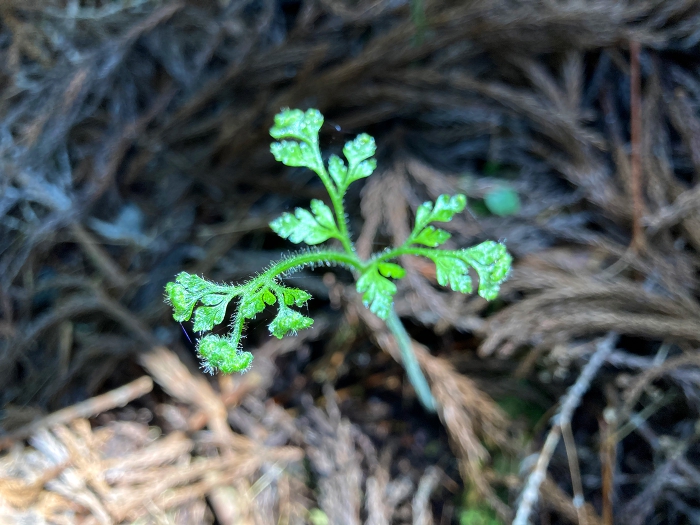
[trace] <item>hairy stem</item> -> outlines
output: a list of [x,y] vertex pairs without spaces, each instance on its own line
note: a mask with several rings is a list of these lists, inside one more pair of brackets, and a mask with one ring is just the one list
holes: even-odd
[[436,403],[431,391],[430,387],[421,369],[413,350],[410,337],[400,319],[393,308],[385,322],[387,326],[394,336],[400,349],[403,365],[406,371],[408,377],[415,390],[419,400],[426,410],[432,413],[436,412]]
[[[410,255],[428,257],[436,252],[434,249],[417,247],[418,246],[408,246],[408,242],[398,248],[394,248],[378,254],[372,258],[372,262],[382,262],[392,260],[404,255]],[[448,253],[452,250],[441,250],[441,253]]]
[[353,255],[355,254],[355,250],[349,235],[347,223],[347,218],[344,209],[343,200],[341,196],[336,193],[330,193],[331,199],[335,212],[340,234],[340,240],[344,248],[347,253]]
[[320,171],[316,172],[323,183],[329,195],[333,206],[340,235],[339,239],[345,251],[351,255],[355,255],[355,250],[349,235],[347,223],[347,218],[344,209],[342,195],[331,179],[326,169],[317,142],[313,146],[315,149],[318,163],[320,167]]
[[[422,405],[430,412],[434,413],[436,409],[436,404],[427,381],[420,367],[412,347],[410,337],[393,308],[385,323],[397,341],[402,357],[402,363]],[[254,280],[268,280],[276,277],[290,270],[302,267],[310,264],[330,262],[352,268],[361,273],[367,269],[368,265],[359,259],[355,253],[346,253],[329,250],[314,252],[304,253],[279,261]]]
[[331,263],[355,269],[360,272],[364,271],[367,265],[360,260],[354,253],[345,253],[333,250],[321,250],[298,254],[292,256],[277,262],[263,273],[251,281],[250,285],[266,282],[274,278],[291,270],[301,268],[308,265]]

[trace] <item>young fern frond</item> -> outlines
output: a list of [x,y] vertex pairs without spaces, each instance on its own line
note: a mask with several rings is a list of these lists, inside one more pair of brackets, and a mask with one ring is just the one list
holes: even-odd
[[277,160],[288,166],[309,168],[319,176],[329,195],[331,206],[318,199],[311,200],[310,209],[298,208],[292,213],[284,213],[270,224],[271,229],[281,237],[296,244],[317,245],[332,239],[340,241],[342,249],[314,249],[293,254],[271,265],[262,273],[240,285],[217,284],[182,271],[166,288],[167,300],[173,307],[173,316],[176,321],[187,321],[194,315],[193,331],[204,332],[223,322],[229,303],[235,299],[236,307],[229,334],[223,336],[208,334],[199,341],[198,352],[206,371],[245,372],[252,366],[253,356],[239,347],[246,321],[253,319],[267,308],[276,306],[277,314],[269,324],[269,333],[279,338],[311,326],[314,321],[293,308],[302,308],[312,296],[302,290],[284,286],[279,279],[306,266],[340,265],[352,270],[356,278],[356,288],[368,308],[385,321],[399,343],[407,373],[425,407],[434,411],[434,400],[410,346],[410,340],[393,309],[393,297],[397,290],[394,280],[404,278],[405,270],[393,261],[406,254],[430,258],[435,264],[438,283],[461,293],[472,293],[472,283],[468,268],[473,268],[479,277],[478,294],[488,300],[495,298],[503,281],[507,278],[512,260],[503,244],[490,241],[462,250],[442,250],[436,248],[451,238],[449,233],[430,224],[436,222],[448,222],[467,205],[465,195],[440,195],[435,203],[425,202],[417,209],[413,231],[402,245],[374,255],[366,261],[358,257],[349,233],[343,198],[351,182],[370,176],[376,167],[374,138],[366,134],[360,134],[342,148],[346,161],[335,155],[331,155],[326,169],[319,147],[318,135],[324,119],[318,110],[286,110],[277,114],[270,135],[278,141],[271,143],[271,152]]

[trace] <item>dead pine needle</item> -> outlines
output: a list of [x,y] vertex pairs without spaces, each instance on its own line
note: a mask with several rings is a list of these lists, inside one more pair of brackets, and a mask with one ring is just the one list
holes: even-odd
[[643,250],[645,246],[644,232],[642,226],[642,219],[645,214],[643,197],[641,148],[642,132],[642,107],[640,61],[640,42],[632,40],[630,44],[630,107],[631,113],[630,117],[631,139],[631,187],[633,207],[633,231],[632,248],[637,251]]

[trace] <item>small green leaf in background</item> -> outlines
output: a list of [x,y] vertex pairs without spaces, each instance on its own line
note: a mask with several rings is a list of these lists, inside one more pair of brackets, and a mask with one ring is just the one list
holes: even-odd
[[314,245],[324,242],[330,238],[337,238],[339,234],[334,220],[333,213],[327,205],[319,200],[315,199],[310,202],[313,213],[303,208],[297,208],[294,214],[285,213],[270,223],[270,228],[281,237],[297,244],[303,242],[310,245]]
[[356,288],[358,292],[363,294],[363,302],[370,311],[382,319],[386,320],[391,310],[393,303],[393,297],[397,290],[396,285],[388,279],[380,275],[379,271],[377,267],[372,267],[363,274],[358,280],[356,284]]
[[504,187],[506,186],[487,192],[484,197],[484,202],[487,208],[492,214],[503,217],[515,214],[520,210],[520,201],[518,193],[510,187]]

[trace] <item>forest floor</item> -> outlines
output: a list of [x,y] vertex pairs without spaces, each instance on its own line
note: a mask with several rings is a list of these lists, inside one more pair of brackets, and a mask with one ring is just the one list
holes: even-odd
[[[700,6],[692,0],[539,0],[2,0],[0,12],[0,524],[462,524],[700,524]],[[255,355],[254,368],[244,375],[206,375],[199,367],[191,322],[177,323],[164,299],[164,285],[182,270],[219,282],[241,282],[295,247],[269,230],[270,220],[325,193],[310,172],[275,164],[268,132],[275,114],[283,107],[318,108],[327,118],[321,133],[322,151],[335,154],[358,133],[370,133],[378,144],[376,173],[348,193],[346,205],[358,252],[365,255],[406,238],[418,205],[443,193],[467,195],[467,209],[446,226],[452,247],[468,247],[488,239],[503,241],[514,258],[513,270],[495,302],[439,288],[433,263],[407,257],[395,302],[439,407],[434,415],[423,410],[395,355],[394,341],[381,321],[365,308],[345,270],[326,268],[299,272],[292,283],[310,292],[313,327],[281,340],[270,338],[263,319],[251,321],[244,347]]]

